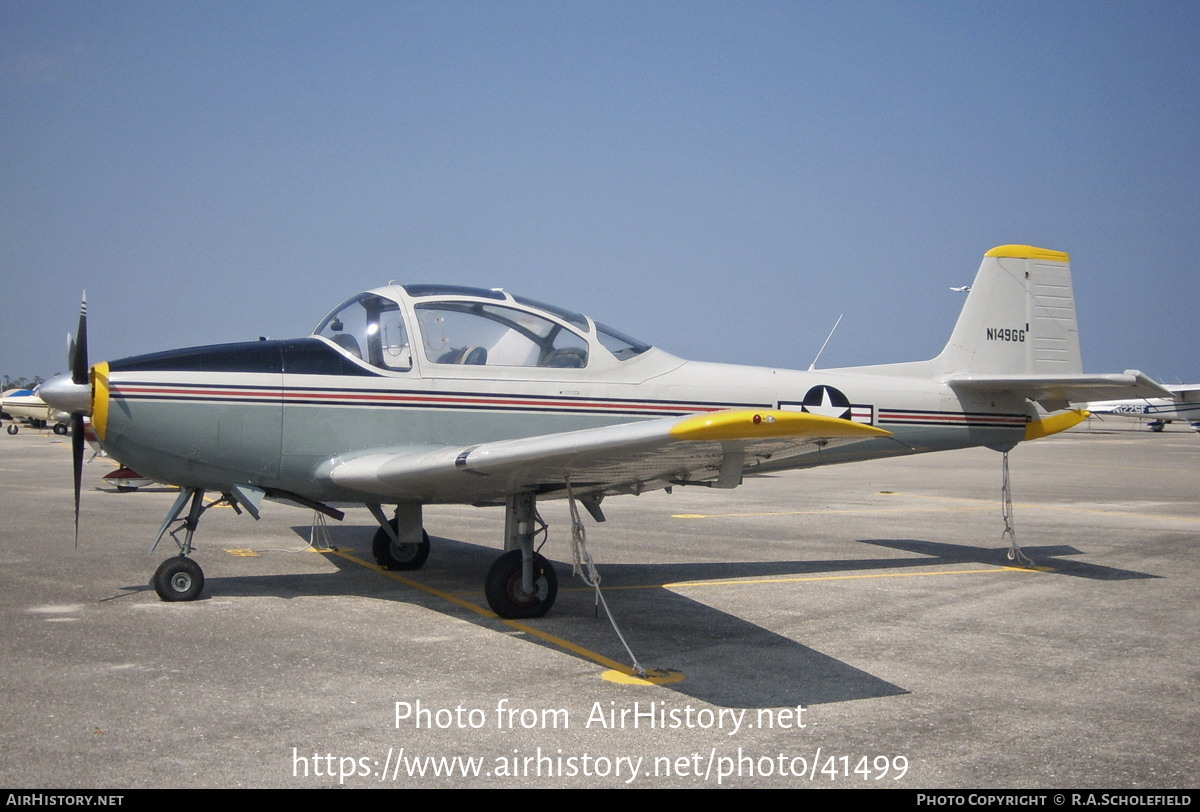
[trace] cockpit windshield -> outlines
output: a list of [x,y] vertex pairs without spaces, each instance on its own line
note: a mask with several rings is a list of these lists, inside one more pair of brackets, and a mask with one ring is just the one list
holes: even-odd
[[588,321],[585,316],[553,305],[549,305],[526,297],[514,295],[512,297],[514,301],[525,306],[547,312],[585,331],[589,329]]
[[600,343],[607,349],[619,360],[625,360],[636,356],[650,349],[651,345],[645,343],[629,337],[600,323],[596,323],[596,330]]
[[313,335],[324,337],[348,354],[372,366],[389,371],[406,372],[413,368],[413,342],[423,348],[424,359],[436,364],[552,368],[587,368],[597,342],[621,362],[650,350],[650,346],[572,311],[501,291],[443,285],[405,285],[400,289],[411,298],[414,318],[411,340],[405,325],[406,319],[400,303],[381,292],[361,294],[343,303],[320,324]]
[[583,337],[555,322],[516,308],[470,301],[437,301],[416,304],[417,319],[423,340],[426,358],[432,362],[444,364],[533,367],[582,368],[588,363],[588,343]]
[[369,293],[354,297],[332,313],[314,332],[328,339],[354,356],[376,367],[394,371],[406,371],[412,368],[411,350],[399,305],[391,300]]

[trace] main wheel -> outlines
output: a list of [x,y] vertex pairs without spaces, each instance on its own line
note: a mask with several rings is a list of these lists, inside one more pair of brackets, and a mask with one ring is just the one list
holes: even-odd
[[[396,544],[383,528],[378,528],[373,540],[373,553],[378,564],[386,570],[417,570],[424,564],[429,555],[430,545],[428,533],[422,530],[422,541],[418,543],[410,543]],[[397,523],[395,519],[389,522],[393,532],[397,532]]]
[[204,587],[204,577],[201,567],[193,560],[182,555],[165,560],[157,569],[152,582],[156,592],[163,601],[171,602],[196,600]]
[[15,423],[10,423],[7,428],[7,433],[11,435],[16,435],[18,432],[18,425]]
[[68,434],[69,428],[65,424],[59,423],[55,423],[52,430],[55,435],[64,436]]
[[485,581],[485,594],[489,605],[500,617],[508,619],[534,618],[544,616],[555,603],[557,592],[557,577],[552,565],[542,556],[536,554],[533,565],[534,594],[528,595],[522,591],[522,551],[514,550],[501,555],[488,571]]

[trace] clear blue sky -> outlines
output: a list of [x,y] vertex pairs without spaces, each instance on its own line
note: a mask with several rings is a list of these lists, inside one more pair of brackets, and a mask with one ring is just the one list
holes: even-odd
[[48,376],[65,368],[65,335],[74,328],[80,291],[88,289],[92,361],[188,345],[307,334],[331,307],[360,290],[395,280],[494,286],[577,309],[684,357],[805,368],[840,312],[846,314],[821,366],[922,359],[937,354],[963,301],[949,286],[969,283],[986,249],[1015,241],[1071,252],[1086,370],[1111,373],[1135,366],[1164,381],[1200,381],[1195,325],[1200,294],[1200,2],[680,3],[43,2],[0,0],[0,374]]

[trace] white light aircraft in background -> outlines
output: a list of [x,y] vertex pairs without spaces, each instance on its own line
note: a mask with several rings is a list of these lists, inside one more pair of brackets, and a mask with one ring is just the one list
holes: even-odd
[[11,389],[4,392],[0,399],[0,410],[10,421],[7,430],[9,434],[17,434],[19,423],[23,423],[38,430],[49,424],[53,424],[54,434],[64,435],[68,432],[67,424],[71,417],[50,406],[38,396],[34,389]]
[[1200,431],[1200,385],[1188,385],[1168,385],[1164,387],[1170,392],[1171,398],[1140,398],[1091,402],[1086,405],[1088,411],[1102,417],[1122,417],[1147,421],[1150,431],[1161,432],[1167,424],[1177,420],[1189,422],[1195,431]]

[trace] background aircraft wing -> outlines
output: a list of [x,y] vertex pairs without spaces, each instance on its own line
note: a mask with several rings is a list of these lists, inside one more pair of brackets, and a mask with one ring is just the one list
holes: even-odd
[[1127,370],[1122,374],[1089,375],[1083,374],[1058,375],[1030,374],[990,375],[973,373],[952,375],[945,380],[954,388],[985,391],[1016,392],[1052,411],[1063,409],[1069,405],[1093,401],[1138,398],[1172,398],[1172,392],[1137,370]]
[[549,492],[560,489],[569,481],[580,492],[638,492],[648,484],[711,481],[723,488],[739,485],[743,471],[761,461],[819,452],[822,448],[890,436],[890,432],[867,425],[806,413],[763,410],[728,410],[688,416],[667,418],[460,447],[397,448],[327,461],[318,474],[344,488],[390,501],[454,502],[495,500],[522,490]]
[[1200,402],[1200,384],[1185,384],[1181,385],[1172,385],[1166,386],[1175,400],[1182,402],[1189,403]]

